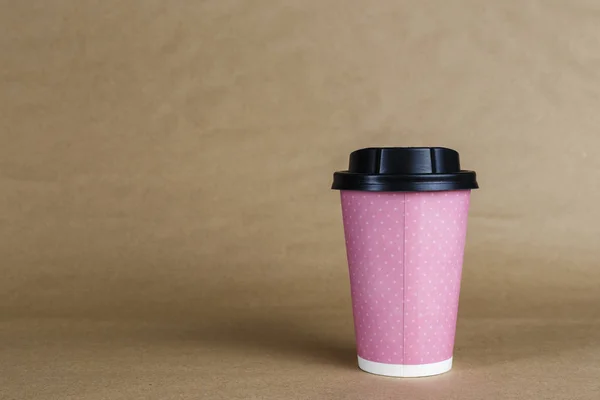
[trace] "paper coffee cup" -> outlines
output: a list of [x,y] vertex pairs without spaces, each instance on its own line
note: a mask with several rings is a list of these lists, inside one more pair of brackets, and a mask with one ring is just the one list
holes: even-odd
[[442,148],[371,148],[357,151],[351,154],[349,171],[335,173],[333,188],[341,190],[342,209],[346,242],[359,367],[366,372],[394,377],[416,377],[440,374],[448,371],[452,368],[454,342],[470,194],[471,189],[478,188],[474,171],[460,171],[458,152]]

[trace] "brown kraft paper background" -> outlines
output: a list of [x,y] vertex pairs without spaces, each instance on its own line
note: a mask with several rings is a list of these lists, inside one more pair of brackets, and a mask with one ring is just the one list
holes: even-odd
[[[600,3],[593,1],[479,1],[233,0],[177,1],[2,0],[0,12],[0,399],[600,399],[600,270],[598,263],[600,228]],[[345,168],[349,152],[362,146],[435,145],[459,149],[464,167],[477,170],[482,189],[473,194],[453,372],[435,378],[400,380],[368,375],[357,370],[347,272],[338,193],[329,189],[333,170]]]

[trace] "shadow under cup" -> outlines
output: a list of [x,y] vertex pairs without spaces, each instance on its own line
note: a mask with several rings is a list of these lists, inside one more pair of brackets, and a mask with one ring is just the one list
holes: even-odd
[[[452,369],[453,353],[471,188],[477,188],[474,172],[460,170],[457,153],[452,150],[436,148],[359,149],[370,154],[351,155],[350,169],[334,179],[334,188],[341,190],[342,211],[347,251],[359,368],[371,373],[399,377],[415,377],[441,374]],[[441,164],[444,169],[440,174],[439,157],[446,157]],[[385,157],[377,153],[387,151]]]

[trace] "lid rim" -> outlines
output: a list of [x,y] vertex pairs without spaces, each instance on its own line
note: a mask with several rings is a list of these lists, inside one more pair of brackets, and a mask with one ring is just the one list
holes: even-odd
[[436,191],[467,190],[479,188],[474,171],[463,170],[457,173],[435,174],[405,174],[401,175],[387,174],[368,174],[354,173],[346,171],[339,171],[334,173],[334,179],[331,188],[335,190],[378,191],[391,191],[413,192]]

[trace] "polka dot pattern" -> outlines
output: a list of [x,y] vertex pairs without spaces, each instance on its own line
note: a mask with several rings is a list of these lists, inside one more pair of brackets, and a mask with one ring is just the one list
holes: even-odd
[[347,250],[358,355],[367,360],[383,363],[411,365],[427,364],[443,361],[452,357],[454,342],[470,192],[462,191],[404,193],[341,191],[342,208]]

